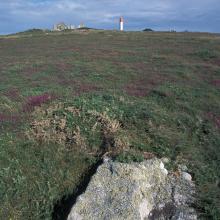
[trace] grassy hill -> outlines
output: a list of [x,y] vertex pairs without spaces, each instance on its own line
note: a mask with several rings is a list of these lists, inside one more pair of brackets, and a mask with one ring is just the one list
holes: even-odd
[[143,160],[144,156],[154,154],[159,157],[171,157],[170,169],[175,172],[177,163],[186,163],[197,185],[197,201],[195,205],[202,218],[219,220],[220,212],[220,149],[220,35],[204,33],[188,33],[128,32],[122,33],[110,31],[87,31],[85,32],[39,33],[35,35],[21,35],[0,37],[0,199],[0,219],[59,219],[63,219],[67,206],[61,211],[59,204],[67,204],[71,199],[70,195],[76,195],[80,190],[80,185],[89,177],[91,170],[105,152],[115,159],[124,162]]

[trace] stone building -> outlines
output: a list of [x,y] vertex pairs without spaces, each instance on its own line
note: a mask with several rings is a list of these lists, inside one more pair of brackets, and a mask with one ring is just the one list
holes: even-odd
[[75,29],[75,26],[73,25],[67,25],[63,22],[60,23],[56,24],[55,24],[53,28],[54,31],[62,31],[68,29],[73,30],[71,29]]

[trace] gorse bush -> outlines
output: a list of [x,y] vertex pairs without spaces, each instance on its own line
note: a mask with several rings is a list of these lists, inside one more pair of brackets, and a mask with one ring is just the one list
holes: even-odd
[[[30,128],[28,128],[26,134],[29,139],[34,140],[38,142],[52,142],[60,144],[65,145],[70,148],[85,149],[92,152],[107,149],[108,147],[112,148],[116,148],[115,144],[121,142],[118,139],[121,132],[121,124],[117,119],[118,117],[117,112],[114,112],[105,105],[102,107],[103,112],[98,112],[97,106],[92,105],[97,101],[95,97],[92,97],[91,100],[84,102],[79,103],[77,99],[75,103],[61,103],[55,104],[48,108],[47,107],[35,109],[37,110],[32,113],[35,118],[31,124]],[[89,104],[87,107],[83,104],[85,103]],[[102,105],[105,104],[104,100]]]

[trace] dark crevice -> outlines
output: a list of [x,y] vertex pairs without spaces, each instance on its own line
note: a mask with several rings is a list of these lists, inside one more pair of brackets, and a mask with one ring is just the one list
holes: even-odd
[[100,160],[92,166],[90,168],[86,174],[85,173],[84,177],[78,187],[71,195],[67,196],[65,196],[55,204],[52,215],[52,220],[66,220],[69,214],[79,195],[80,195],[85,192],[86,189],[92,177],[96,172],[98,167],[102,164],[102,160]]
[[148,217],[150,219],[148,220],[164,219],[171,220],[174,215],[176,211],[176,206],[172,203],[168,203],[161,209],[153,209]]

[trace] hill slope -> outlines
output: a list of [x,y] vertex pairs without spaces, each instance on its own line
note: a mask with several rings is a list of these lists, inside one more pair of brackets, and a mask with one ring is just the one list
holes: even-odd
[[[171,158],[170,170],[176,171],[176,161],[180,161],[188,166],[197,185],[198,195],[197,208],[202,217],[217,219],[220,215],[220,190],[219,183],[220,173],[219,169],[220,151],[220,39],[220,35],[197,33],[143,33],[139,32],[125,33],[106,31],[85,31],[87,32],[39,34],[35,36],[23,35],[9,36],[0,38],[0,193],[0,219],[50,219],[55,205],[63,198],[62,202],[68,201],[68,195],[77,194],[78,187],[93,166],[105,152],[120,161],[142,160],[146,154],[153,153],[160,157],[165,156]],[[63,211],[55,210],[53,217],[58,220]]]

